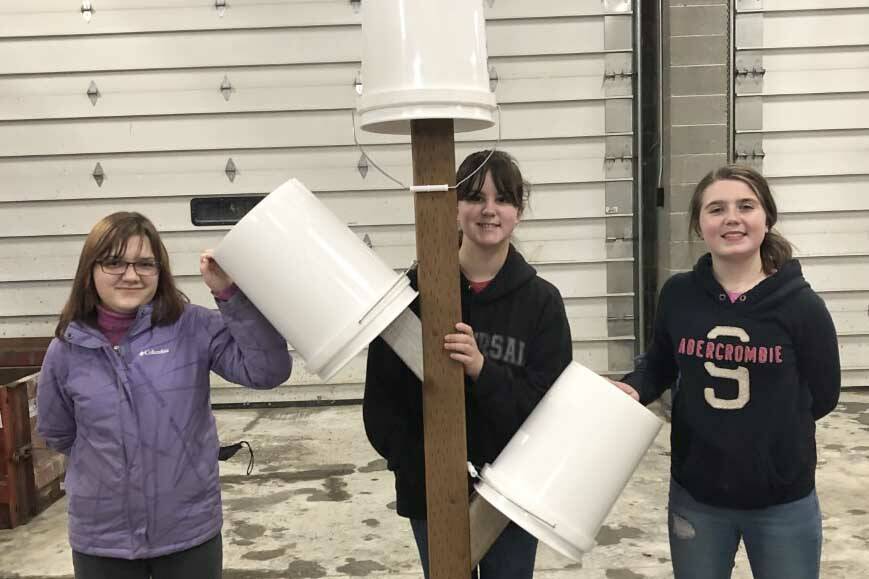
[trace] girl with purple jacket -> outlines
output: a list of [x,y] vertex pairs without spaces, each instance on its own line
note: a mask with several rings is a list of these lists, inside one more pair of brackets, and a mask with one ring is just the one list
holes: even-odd
[[38,385],[38,430],[50,447],[69,456],[65,482],[69,512],[69,533],[76,579],[141,579],[220,578],[222,563],[222,518],[218,470],[218,438],[210,403],[209,371],[251,388],[272,388],[287,380],[292,366],[286,342],[237,288],[206,251],[199,260],[202,278],[215,296],[219,312],[190,304],[173,280],[165,247],[152,223],[139,213],[121,212],[107,216],[95,225],[85,241],[70,294],[45,357]]

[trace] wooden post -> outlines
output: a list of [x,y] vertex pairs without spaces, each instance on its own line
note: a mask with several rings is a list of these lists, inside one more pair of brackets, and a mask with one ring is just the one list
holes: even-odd
[[[475,493],[470,500],[469,520],[470,526],[470,539],[471,571],[476,567],[509,523],[509,519],[489,503],[480,495]],[[420,380],[424,380],[423,363],[422,330],[419,318],[409,309],[405,309],[380,335]]]
[[[470,566],[470,544],[464,380],[463,366],[449,358],[443,347],[443,336],[455,332],[455,323],[461,320],[459,278],[456,192],[452,189],[447,192],[416,193],[414,197],[424,365],[423,400],[430,579],[463,579],[468,577]],[[415,185],[455,185],[455,151],[452,119],[411,120],[413,179]]]

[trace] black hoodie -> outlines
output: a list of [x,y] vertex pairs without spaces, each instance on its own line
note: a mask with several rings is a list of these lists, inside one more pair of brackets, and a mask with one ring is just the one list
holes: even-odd
[[733,302],[713,276],[711,255],[699,259],[693,271],[672,276],[662,288],[651,347],[624,381],[637,388],[645,405],[656,399],[673,383],[671,476],[697,501],[716,506],[741,509],[761,508],[798,500],[813,491],[816,462],[815,421],[830,412],[837,403],[840,385],[840,368],[836,332],[827,308],[803,277],[799,263],[794,259]]
[[[511,245],[505,264],[485,289],[478,294],[472,293],[467,278],[461,277],[462,320],[473,328],[479,349],[486,359],[476,383],[465,377],[468,460],[479,467],[494,460],[572,358],[572,343],[563,301],[557,289],[550,283],[538,277],[533,269]],[[369,346],[363,412],[366,433],[373,446],[387,461],[387,467],[395,473],[398,515],[422,519],[426,517],[421,383],[382,339],[378,338]],[[407,273],[416,289],[416,271]],[[418,299],[410,306],[418,314]]]

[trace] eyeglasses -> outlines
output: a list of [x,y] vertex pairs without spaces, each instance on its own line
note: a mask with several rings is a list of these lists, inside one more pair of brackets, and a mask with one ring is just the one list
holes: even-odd
[[132,266],[137,275],[146,277],[157,275],[160,270],[160,263],[154,260],[144,260],[135,262],[131,262],[115,258],[108,258],[97,262],[104,273],[111,275],[123,275],[126,273],[128,266]]

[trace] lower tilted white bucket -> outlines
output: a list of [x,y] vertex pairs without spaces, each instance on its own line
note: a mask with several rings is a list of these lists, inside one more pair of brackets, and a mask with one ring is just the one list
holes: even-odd
[[578,363],[571,362],[494,462],[483,468],[476,490],[492,505],[527,531],[560,553],[577,560],[594,545],[594,539],[604,520],[661,428],[662,423],[657,417],[606,380]]
[[347,363],[376,337],[412,302],[416,295],[407,277],[392,270],[362,241],[299,181],[291,179],[269,194],[232,228],[215,250],[215,259],[261,312],[306,361],[308,368],[326,380]]

